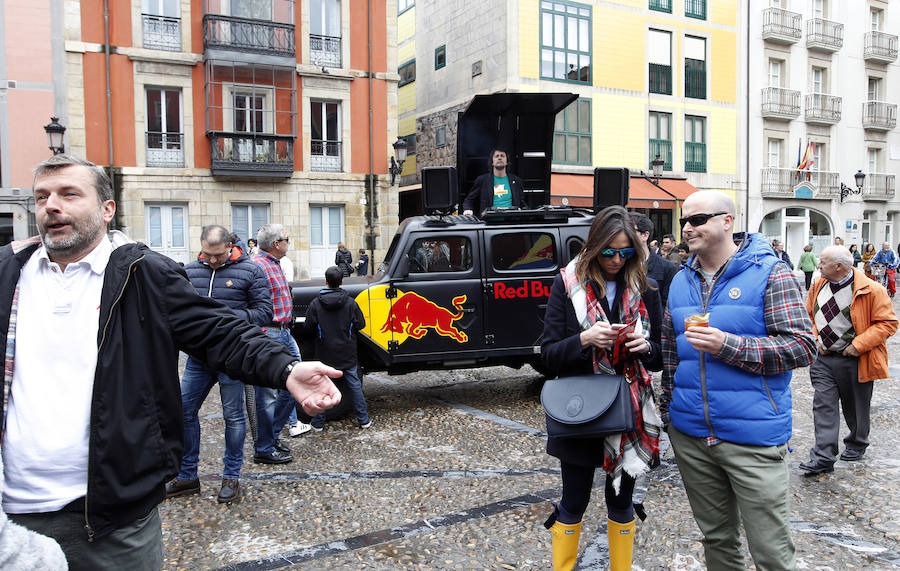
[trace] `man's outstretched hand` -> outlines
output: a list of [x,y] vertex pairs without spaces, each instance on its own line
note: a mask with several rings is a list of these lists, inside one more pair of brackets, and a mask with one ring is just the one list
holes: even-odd
[[322,412],[338,404],[341,399],[341,394],[330,379],[342,376],[342,372],[318,361],[299,362],[291,371],[286,383],[286,387],[296,400],[309,415],[314,415]]

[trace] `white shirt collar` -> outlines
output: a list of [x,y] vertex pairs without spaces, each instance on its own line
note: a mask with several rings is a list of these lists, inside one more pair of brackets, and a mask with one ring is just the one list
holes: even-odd
[[[81,259],[68,265],[75,265],[82,264],[88,266],[96,275],[102,275],[105,271],[113,248],[108,236],[105,236],[94,249]],[[49,267],[49,264],[54,263],[49,257],[46,249],[42,243],[36,252],[39,264],[43,267]]]

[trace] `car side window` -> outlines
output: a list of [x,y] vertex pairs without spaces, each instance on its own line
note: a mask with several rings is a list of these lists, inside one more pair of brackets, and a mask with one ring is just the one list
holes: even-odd
[[443,235],[434,237],[424,237],[415,240],[407,253],[409,257],[409,274],[433,273],[438,272],[464,272],[470,270],[473,264],[472,247],[471,242],[468,238],[461,236],[448,236]]
[[552,269],[557,267],[556,252],[553,235],[547,233],[535,232],[516,232],[492,236],[491,241],[492,262],[494,269],[499,271],[512,270],[531,270]]
[[576,257],[580,253],[584,246],[584,242],[579,238],[570,238],[568,242],[568,259],[569,261]]

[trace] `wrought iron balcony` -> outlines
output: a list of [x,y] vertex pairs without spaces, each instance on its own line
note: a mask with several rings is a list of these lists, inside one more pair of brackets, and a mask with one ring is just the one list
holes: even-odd
[[800,91],[786,89],[775,87],[768,87],[762,89],[762,116],[766,118],[782,120],[790,120],[798,118],[800,114]]
[[763,26],[762,35],[763,39],[774,43],[793,44],[799,41],[802,35],[801,18],[800,14],[777,8],[768,8],[763,11]]
[[893,63],[898,58],[898,36],[875,31],[865,33],[864,44],[864,60],[882,63]]
[[835,124],[841,120],[842,98],[839,96],[817,93],[812,93],[805,96],[806,113],[805,118],[807,123],[813,124],[830,125]]
[[701,173],[706,172],[706,143],[685,142],[685,172],[697,172]]
[[706,99],[706,78],[705,61],[685,58],[685,86],[684,93],[685,97],[702,99]]
[[869,173],[866,177],[862,191],[862,196],[863,200],[880,200],[882,201],[893,200],[895,196],[895,175],[889,174]]
[[221,48],[247,52],[276,55],[295,56],[294,25],[269,21],[248,19],[214,14],[207,14],[203,16],[204,34],[204,49]]
[[342,172],[342,143],[339,141],[311,140],[310,170],[316,172]]
[[684,5],[685,16],[698,19],[705,20],[707,9],[706,4],[707,4],[706,0],[685,0],[685,7]]
[[[822,171],[813,171],[782,168],[766,167],[761,170],[761,193],[764,198],[803,198],[830,199],[840,196],[840,180],[839,173]],[[812,194],[808,194],[811,188]]]
[[670,65],[666,65],[649,63],[649,93],[655,93],[672,95],[672,71]]
[[341,37],[322,36],[310,34],[310,61],[317,66],[339,68],[341,67]]
[[843,42],[843,24],[820,18],[814,18],[807,21],[807,45],[808,49],[821,51],[831,53],[838,51],[842,46]]
[[183,133],[160,132],[145,131],[146,153],[146,165],[149,167],[162,167],[179,168],[184,166],[184,137]]
[[142,28],[143,48],[180,52],[181,50],[181,20],[178,18],[173,18],[155,15],[142,14]]
[[863,114],[862,122],[865,129],[884,131],[892,130],[896,127],[897,121],[897,104],[893,104],[879,101],[865,101],[862,106]]
[[209,132],[211,151],[211,166],[213,175],[225,175],[255,177],[267,177],[290,178],[293,172],[293,150],[294,136],[272,135],[257,133],[237,133]]
[[[657,155],[664,161],[663,170],[668,171],[672,171],[672,154],[671,141],[664,139],[654,139],[652,138],[648,140],[650,144],[649,153],[651,161],[654,160]],[[652,169],[652,165],[648,165],[648,169]]]
[[660,11],[668,13],[672,13],[672,0],[649,0],[649,7],[651,10]]

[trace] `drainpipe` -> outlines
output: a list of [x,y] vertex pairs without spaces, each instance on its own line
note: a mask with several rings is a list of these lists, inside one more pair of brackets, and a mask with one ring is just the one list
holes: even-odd
[[[104,0],[104,15],[105,63],[106,85],[106,110],[108,130],[108,151],[109,175],[114,193],[114,197],[117,203],[119,202],[116,190],[114,166],[113,131],[112,119],[110,65],[110,44],[109,11],[108,0]],[[120,216],[117,209],[116,219],[113,220],[113,227],[119,227],[115,220]]]
[[374,274],[375,260],[374,254],[375,234],[375,186],[374,161],[374,152],[373,98],[372,45],[372,1],[368,0],[367,5],[367,38],[368,44],[367,48],[368,62],[368,125],[369,171],[368,175],[369,187],[368,207],[369,215],[370,267],[370,271]]
[[746,2],[747,8],[747,23],[745,27],[747,31],[746,48],[746,90],[745,117],[747,133],[747,137],[745,140],[745,194],[744,217],[744,228],[745,236],[750,232],[749,223],[749,208],[750,202],[749,195],[750,153],[749,149],[750,145],[750,66],[750,36],[751,32],[750,27],[750,6],[752,2]]

